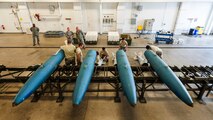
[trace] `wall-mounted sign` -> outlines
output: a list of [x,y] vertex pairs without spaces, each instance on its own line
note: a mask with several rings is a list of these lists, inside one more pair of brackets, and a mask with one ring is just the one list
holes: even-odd
[[71,18],[65,18],[65,20],[71,20]]

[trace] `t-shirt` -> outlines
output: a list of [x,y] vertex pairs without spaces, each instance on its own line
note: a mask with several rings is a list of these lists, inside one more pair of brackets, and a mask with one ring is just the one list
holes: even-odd
[[109,56],[108,52],[109,51],[105,50],[106,51],[102,50],[101,49],[100,54],[101,59],[103,56]]
[[[83,54],[81,48],[77,47],[77,49],[76,49],[76,56],[77,56],[77,54],[80,54],[81,55],[81,58],[80,58],[82,63],[83,62]],[[76,58],[77,58],[77,57]]]
[[122,47],[126,47],[128,44],[126,40],[121,40],[120,43],[121,48]]
[[97,54],[95,63],[97,63],[98,64],[100,60],[100,56],[98,55]]
[[161,50],[159,47],[152,45],[150,45],[150,46],[153,52],[154,50],[155,54],[157,51],[162,52],[162,48]]
[[72,44],[67,44],[69,45],[65,45],[61,46],[61,48],[64,52],[65,56],[65,58],[69,59],[70,58],[74,58],[75,57],[75,53],[76,47]]

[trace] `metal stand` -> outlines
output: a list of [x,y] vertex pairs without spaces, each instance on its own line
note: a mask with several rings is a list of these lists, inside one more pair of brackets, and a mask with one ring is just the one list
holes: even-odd
[[[213,85],[213,67],[209,66],[204,67],[202,66],[198,67],[196,66],[192,66],[188,67],[184,66],[180,68],[176,67],[170,67],[174,72],[178,72],[183,74],[185,76],[179,77],[182,83],[188,86],[188,91],[194,92],[198,99],[199,103],[206,104],[203,100],[203,97],[206,91],[207,93],[206,98],[211,93]],[[40,89],[35,92],[33,97],[32,102],[36,102],[46,93],[50,93],[53,97],[54,93],[58,93],[56,102],[62,102],[64,98],[63,93],[72,93],[73,89],[69,90],[65,89],[68,84],[74,84],[77,77],[73,73],[79,71],[79,66],[64,66],[62,67],[58,67],[56,70],[46,82],[42,84]],[[97,72],[104,72],[104,74],[100,74],[101,76],[97,75],[92,77],[91,83],[97,84],[99,89],[90,89],[86,92],[111,92],[115,93],[114,100],[116,102],[121,102],[120,94],[121,90],[120,82],[117,69],[115,66],[109,66],[103,67],[97,67]],[[137,90],[139,102],[142,103],[146,103],[147,101],[145,97],[145,92],[150,91],[167,91],[170,89],[166,88],[150,87],[157,83],[162,83],[156,75],[154,71],[151,67],[145,66],[132,66],[132,70],[133,72]],[[22,84],[26,82],[32,74],[39,66],[34,67],[20,68],[9,68],[0,64],[0,93],[5,94],[15,94],[19,91],[9,91],[9,89],[4,89],[5,86],[10,86],[9,84],[19,83]],[[100,84],[110,84],[112,88],[107,89],[103,89],[98,85],[102,85]],[[143,72],[151,72],[150,76],[143,76]],[[110,73],[110,76],[107,74]]]
[[203,97],[203,96],[205,92],[208,87],[208,84],[206,83],[204,84],[203,84],[201,88],[197,98],[199,103],[202,104],[206,104],[206,102],[204,102]]
[[57,103],[61,103],[64,99],[62,88],[60,83],[60,79],[58,77],[57,81],[58,95],[58,97],[56,101]]
[[145,97],[144,96],[146,89],[146,80],[143,80],[142,87],[141,88],[141,92],[139,96],[139,102],[142,103],[147,103]]
[[120,82],[118,74],[117,67],[113,68],[115,69],[115,74],[114,74],[116,77],[117,78],[115,83],[116,95],[114,99],[114,102],[118,102],[116,103],[121,102],[121,100],[119,94],[120,87],[119,84]]

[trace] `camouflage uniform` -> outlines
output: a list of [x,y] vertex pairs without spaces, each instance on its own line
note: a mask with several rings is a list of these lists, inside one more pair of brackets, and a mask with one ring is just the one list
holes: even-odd
[[33,41],[33,46],[37,45],[36,44],[35,38],[36,40],[37,38],[37,44],[39,45],[40,44],[39,41],[39,28],[37,27],[31,27],[30,29],[32,33]]

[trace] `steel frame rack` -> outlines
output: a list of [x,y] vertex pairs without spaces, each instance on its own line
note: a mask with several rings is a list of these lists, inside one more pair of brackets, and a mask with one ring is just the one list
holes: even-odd
[[[203,104],[207,104],[203,100],[203,96],[207,91],[206,98],[213,89],[213,66],[187,66],[189,67],[184,66],[180,68],[175,66],[170,68],[176,73],[176,75],[180,78],[181,82],[185,85],[188,91],[192,91],[197,97],[198,101]],[[58,93],[58,97],[56,102],[62,102],[64,98],[63,93],[72,93],[73,89],[70,90],[66,89],[67,85],[75,83],[79,69],[79,66],[59,66],[47,81],[41,85],[41,87],[35,92],[33,97],[32,102],[37,102],[45,93],[49,93],[53,96],[53,93]],[[94,83],[98,85],[98,89],[88,89],[87,92],[115,92],[114,101],[119,103],[121,100],[119,94],[122,90],[116,66],[102,66],[100,67],[95,67],[94,74],[90,83]],[[138,96],[138,100],[142,103],[146,103],[145,93],[149,91],[170,91],[167,87],[163,88],[159,88],[154,85],[159,84],[163,84],[152,68],[148,66],[131,66],[134,75],[136,86]],[[26,68],[13,68],[7,67],[3,65],[0,65],[0,92],[1,96],[5,94],[15,94],[19,91],[11,91],[7,90],[7,84],[14,83],[25,83],[27,80],[40,65],[30,66]],[[106,89],[100,88],[100,84],[109,84],[112,88]]]

